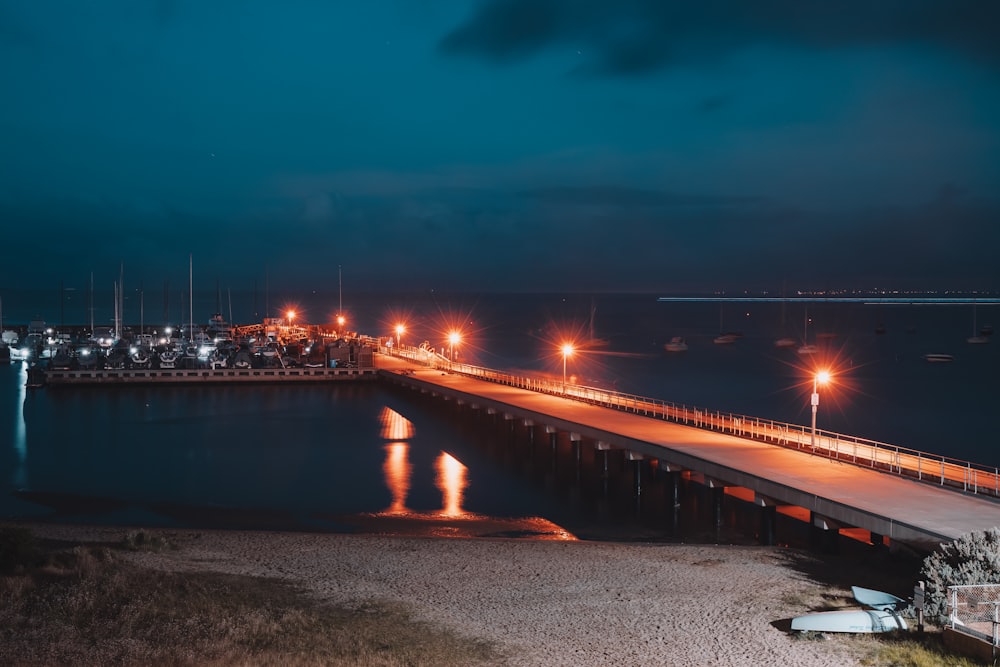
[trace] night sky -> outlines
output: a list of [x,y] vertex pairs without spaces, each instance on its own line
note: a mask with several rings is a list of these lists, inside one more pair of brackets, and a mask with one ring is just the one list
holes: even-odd
[[1000,3],[978,0],[698,0],[369,0],[363,1],[0,1],[0,211],[4,232],[0,290],[114,279],[123,264],[131,280],[185,282],[191,254],[197,274],[228,285],[268,279],[275,285],[336,286],[338,265],[347,284],[373,289],[651,291],[859,287],[1000,289]]

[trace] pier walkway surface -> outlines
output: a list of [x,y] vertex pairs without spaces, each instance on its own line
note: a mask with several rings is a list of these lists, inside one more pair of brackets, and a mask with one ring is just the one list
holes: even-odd
[[380,354],[375,356],[379,373],[397,383],[477,407],[549,427],[657,461],[662,469],[691,471],[718,486],[742,487],[753,491],[753,502],[760,506],[801,507],[813,526],[829,530],[860,528],[927,552],[972,531],[981,531],[1000,526],[1000,502],[994,497],[886,472],[801,449],[778,445],[752,438],[672,422],[559,395],[515,387],[440,368],[427,367],[407,359]]

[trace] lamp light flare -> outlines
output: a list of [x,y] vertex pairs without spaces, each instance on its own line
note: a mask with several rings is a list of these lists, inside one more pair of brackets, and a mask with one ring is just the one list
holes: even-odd
[[563,391],[565,392],[566,388],[567,374],[567,359],[574,353],[574,346],[570,343],[564,343],[561,348],[563,360]]

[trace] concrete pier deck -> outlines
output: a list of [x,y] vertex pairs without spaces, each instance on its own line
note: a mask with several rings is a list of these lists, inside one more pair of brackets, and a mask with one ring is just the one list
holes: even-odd
[[657,460],[661,468],[689,470],[720,485],[743,487],[752,491],[755,504],[803,507],[814,525],[827,529],[860,528],[927,552],[966,533],[1000,526],[1000,503],[993,499],[886,473],[804,451],[638,415],[551,394],[536,392],[421,366],[405,360],[378,354],[375,362],[381,374],[395,382],[451,400],[524,419]]

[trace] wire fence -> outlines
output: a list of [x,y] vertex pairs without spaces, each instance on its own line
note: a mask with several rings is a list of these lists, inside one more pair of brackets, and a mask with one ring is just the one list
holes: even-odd
[[947,588],[949,627],[957,631],[991,642],[994,647],[1000,647],[1000,584],[953,585]]
[[382,353],[408,359],[423,365],[525,390],[554,395],[591,404],[803,451],[815,455],[973,494],[1000,498],[1000,467],[992,467],[850,435],[785,422],[709,409],[622,392],[579,385],[546,378],[518,375],[454,361],[434,350],[404,346],[385,346],[383,341],[372,341]]

